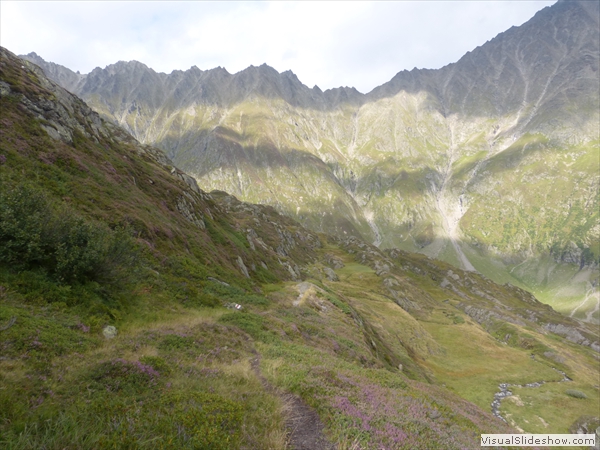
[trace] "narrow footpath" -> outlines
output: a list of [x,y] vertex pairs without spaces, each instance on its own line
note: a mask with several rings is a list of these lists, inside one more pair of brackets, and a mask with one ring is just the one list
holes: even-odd
[[263,376],[260,370],[260,357],[257,352],[256,356],[251,361],[251,366],[255,374],[267,391],[281,398],[285,405],[288,412],[286,415],[285,422],[289,435],[289,442],[292,450],[334,450],[335,446],[326,439],[323,433],[324,427],[317,413],[298,396],[288,393],[282,393],[269,383],[267,379]]

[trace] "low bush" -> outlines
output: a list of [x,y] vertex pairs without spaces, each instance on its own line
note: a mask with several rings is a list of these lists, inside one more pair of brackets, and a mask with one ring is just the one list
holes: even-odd
[[156,384],[160,375],[158,371],[151,366],[138,361],[133,362],[118,358],[113,360],[103,362],[97,365],[92,371],[91,378],[101,387],[110,392],[124,391],[133,392],[143,391],[147,388]]
[[269,332],[265,324],[265,319],[261,316],[257,314],[246,312],[235,312],[231,313],[225,314],[219,318],[219,322],[229,325],[235,326],[243,330],[255,339],[265,342],[272,342],[274,339],[274,335]]
[[103,224],[88,220],[78,215],[66,205],[53,202],[44,192],[26,184],[22,184],[12,189],[0,189],[0,263],[15,271],[34,270],[39,269],[47,273],[56,281],[68,283],[80,283],[94,281],[109,285],[121,284],[131,279],[139,262],[140,254],[131,236],[123,229],[112,230]]
[[587,399],[587,395],[584,393],[578,390],[571,389],[567,389],[565,393],[570,396],[574,398],[583,399]]
[[182,336],[178,334],[168,334],[163,337],[158,346],[159,349],[173,351],[180,350],[184,350],[192,348],[195,344],[193,338],[186,336]]
[[172,371],[171,367],[168,364],[163,358],[155,356],[144,356],[139,359],[140,363],[151,367],[162,375],[169,375]]

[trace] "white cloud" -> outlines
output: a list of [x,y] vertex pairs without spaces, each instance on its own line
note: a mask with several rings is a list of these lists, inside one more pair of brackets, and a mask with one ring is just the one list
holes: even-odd
[[457,60],[465,53],[514,25],[521,25],[538,10],[554,1],[457,1],[343,2],[25,2],[1,1],[0,44],[19,54],[34,51],[45,59],[85,73],[97,66],[102,67],[120,60],[138,60],[158,71],[184,70],[194,65],[203,70],[221,66],[234,73],[250,65],[268,64],[280,71],[291,69],[308,86],[316,84],[323,89],[344,85],[355,86],[364,93],[387,81],[400,70],[416,67],[437,68]]

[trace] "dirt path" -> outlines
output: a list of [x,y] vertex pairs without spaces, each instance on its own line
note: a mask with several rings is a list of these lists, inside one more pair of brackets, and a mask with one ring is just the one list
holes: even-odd
[[323,433],[324,427],[320,420],[318,414],[299,397],[289,393],[282,393],[270,384],[262,374],[260,370],[260,356],[257,354],[251,361],[251,365],[254,372],[266,390],[271,393],[276,395],[283,400],[285,406],[286,414],[285,422],[289,435],[289,443],[292,450],[334,450],[335,446],[326,439]]

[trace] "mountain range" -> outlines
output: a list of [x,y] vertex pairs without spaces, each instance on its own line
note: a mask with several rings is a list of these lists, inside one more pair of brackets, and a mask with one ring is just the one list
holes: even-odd
[[308,88],[290,71],[280,73],[265,64],[230,75],[225,68],[157,73],[138,61],[120,62],[82,75],[31,54],[22,56],[43,68],[47,76],[86,101],[101,116],[123,127],[141,142],[159,147],[182,169],[194,177],[202,188],[224,190],[244,201],[267,204],[313,230],[364,239],[381,248],[398,248],[442,259],[466,270],[475,270],[502,284],[506,282],[528,289],[561,312],[592,322],[599,322],[598,265],[600,252],[599,193],[599,14],[597,1],[562,1],[543,9],[521,27],[513,27],[462,57],[459,61],[437,70],[417,69],[399,72],[393,79],[366,94],[346,87],[321,91],[318,87]]
[[[84,101],[48,78],[46,72],[77,84],[92,79],[40,61],[40,67],[0,47],[0,446],[7,449],[48,448],[383,449],[479,448],[481,433],[595,433],[600,425],[599,394],[600,335],[597,326],[560,314],[526,290],[418,253],[387,247],[383,239],[394,239],[376,211],[365,215],[366,207],[391,198],[384,172],[396,166],[375,157],[400,158],[407,164],[394,183],[404,206],[415,218],[408,230],[416,243],[427,243],[418,228],[431,219],[431,242],[419,249],[426,252],[438,245],[468,269],[490,255],[476,256],[459,233],[441,236],[432,211],[441,211],[459,182],[494,172],[494,155],[475,156],[472,169],[463,158],[448,165],[447,154],[437,155],[435,146],[412,147],[425,139],[425,126],[454,120],[464,133],[463,112],[440,119],[428,93],[404,91],[371,101],[351,88],[322,92],[300,86],[291,73],[279,74],[265,66],[230,76],[223,70],[192,73],[212,81],[163,100],[156,84],[140,82],[146,78],[163,80],[163,87],[174,75],[155,74],[140,63],[120,63],[109,89],[127,103],[129,70],[139,74],[140,113],[126,112],[124,124],[141,124],[151,103],[171,120],[170,138],[175,150],[188,129],[190,150],[195,148],[197,135],[205,136],[206,156],[214,159],[225,175],[232,162],[238,188],[271,190],[273,197],[298,201],[304,192],[314,191],[314,215],[305,210],[281,214],[272,206],[245,202],[221,190],[206,191],[159,148],[139,141],[104,112],[95,112]],[[398,104],[416,106],[394,120],[411,120],[415,135],[371,134],[372,146],[364,143],[367,121],[383,132]],[[213,129],[177,128],[185,116],[174,106],[188,102],[187,94],[200,91],[209,99],[189,109],[190,122],[217,121]],[[593,162],[595,147],[579,147],[575,141],[570,172],[559,172],[547,184],[554,186],[566,175],[592,173],[578,158]],[[552,146],[532,140],[515,154],[511,173],[524,173],[527,151],[550,158]],[[550,276],[556,278],[563,266],[585,280],[595,269],[588,257],[562,262]],[[337,166],[307,144],[329,133],[338,140],[318,141],[330,152],[347,138],[350,144],[339,149]],[[583,143],[587,120],[576,107],[569,121],[581,116]],[[370,182],[374,183],[371,203],[360,201]],[[402,137],[394,153],[385,142],[391,136]],[[568,178],[573,194],[570,209],[582,186]],[[567,230],[570,236],[594,237],[579,230]],[[312,230],[289,217],[295,215],[311,224]],[[458,200],[471,210],[467,194]],[[184,85],[190,71],[178,75]],[[270,188],[260,176],[271,176]]]

